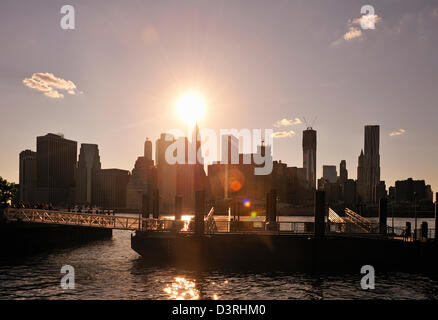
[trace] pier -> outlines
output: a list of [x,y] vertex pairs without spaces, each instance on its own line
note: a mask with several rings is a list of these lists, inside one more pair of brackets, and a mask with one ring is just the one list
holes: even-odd
[[[9,209],[3,214],[7,222],[30,225],[71,226],[82,228],[108,230],[124,230],[133,232],[131,239],[131,248],[152,263],[165,263],[195,267],[206,266],[224,267],[233,266],[263,266],[311,269],[338,270],[350,267],[354,269],[366,264],[370,264],[387,268],[438,268],[437,258],[438,246],[435,237],[435,230],[428,227],[427,223],[423,223],[420,229],[411,230],[409,224],[404,228],[387,227],[387,202],[382,198],[379,204],[379,222],[373,223],[348,208],[340,215],[327,206],[324,200],[324,191],[315,191],[314,222],[299,222],[279,221],[275,204],[275,190],[267,194],[266,217],[264,221],[254,220],[244,221],[234,212],[228,217],[214,217],[214,208],[210,208],[208,215],[204,193],[200,191],[195,194],[196,203],[194,219],[182,220],[180,211],[175,219],[148,218],[145,212],[139,213],[137,217],[30,209]],[[436,218],[434,228],[438,223]]]

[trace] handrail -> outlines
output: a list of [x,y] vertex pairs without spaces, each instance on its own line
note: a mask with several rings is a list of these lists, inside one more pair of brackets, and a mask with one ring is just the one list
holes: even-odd
[[345,220],[341,217],[331,208],[329,208],[329,221],[335,223],[345,223]]
[[356,225],[361,229],[366,232],[370,232],[372,229],[372,224],[366,219],[348,208],[345,208],[345,218]]

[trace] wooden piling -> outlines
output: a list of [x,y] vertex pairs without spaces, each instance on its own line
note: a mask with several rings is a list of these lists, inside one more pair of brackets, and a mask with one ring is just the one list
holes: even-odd
[[325,192],[323,191],[317,190],[316,192],[315,190],[314,205],[315,229],[314,231],[315,233],[315,237],[322,237],[324,236],[325,228]]
[[435,243],[438,243],[438,191],[436,194],[434,208],[435,226]]
[[422,240],[427,240],[428,236],[428,223],[425,221],[423,221],[421,225],[421,236]]
[[379,206],[378,210],[379,218],[379,233],[382,234],[387,234],[387,199],[385,198],[381,198],[379,201]]
[[148,213],[149,215],[149,195],[147,194],[143,194],[142,197],[142,211],[141,209],[142,218],[149,218]]
[[267,193],[266,204],[266,215],[267,229],[271,231],[274,231],[278,230],[277,221],[277,194],[275,189],[272,189],[271,191]]

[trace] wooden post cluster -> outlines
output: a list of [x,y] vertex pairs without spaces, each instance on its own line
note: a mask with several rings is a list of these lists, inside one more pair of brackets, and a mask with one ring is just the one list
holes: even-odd
[[379,216],[379,232],[382,234],[386,234],[387,232],[387,199],[385,198],[381,198],[379,201],[379,206],[378,210]]
[[275,189],[272,189],[271,191],[267,193],[266,198],[266,215],[267,229],[271,231],[274,231],[278,229],[277,226],[277,194]]
[[314,228],[315,235],[315,237],[323,237],[325,232],[325,192],[323,191],[317,190],[316,192],[315,190],[314,205],[315,229]]

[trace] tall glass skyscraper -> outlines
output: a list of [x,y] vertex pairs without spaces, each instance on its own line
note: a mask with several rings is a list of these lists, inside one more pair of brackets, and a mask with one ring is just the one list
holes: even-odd
[[303,151],[303,168],[306,169],[306,179],[308,184],[308,188],[315,189],[316,187],[316,155],[317,137],[317,132],[310,127],[303,131],[303,139],[302,143]]

